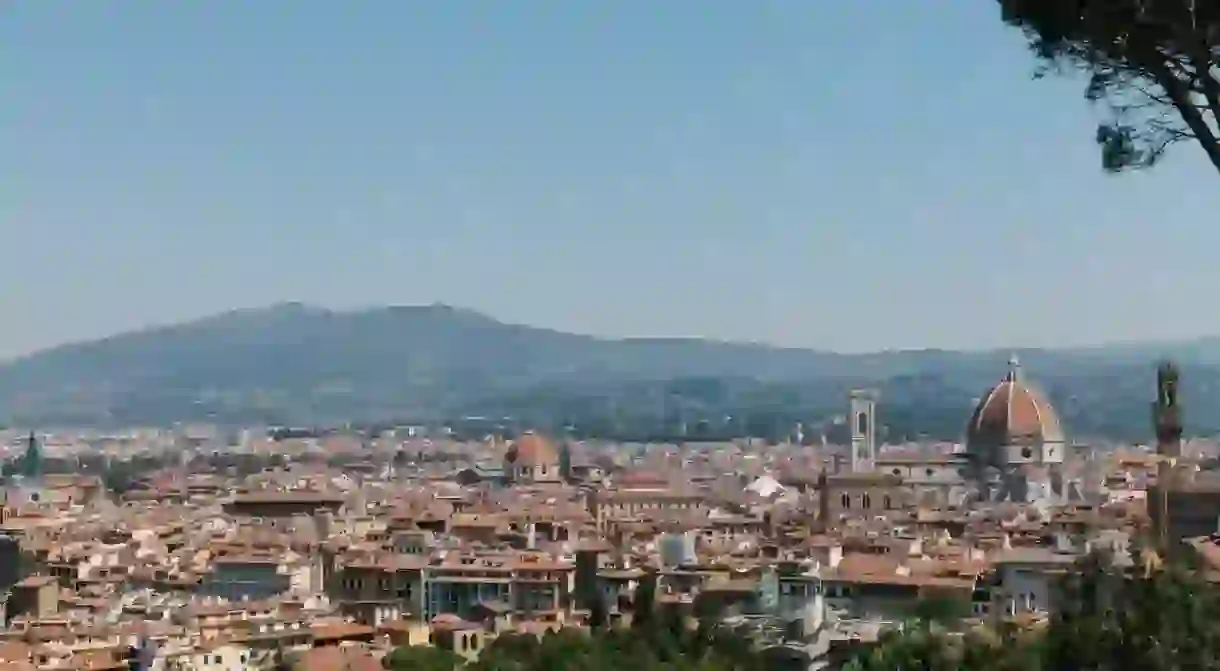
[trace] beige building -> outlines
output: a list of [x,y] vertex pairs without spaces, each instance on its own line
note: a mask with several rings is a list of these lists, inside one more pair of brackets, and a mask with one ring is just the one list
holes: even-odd
[[817,489],[819,500],[819,517],[823,525],[832,526],[843,517],[880,515],[907,507],[908,490],[903,486],[903,479],[891,473],[879,472],[866,472],[830,474],[823,472],[818,480]]

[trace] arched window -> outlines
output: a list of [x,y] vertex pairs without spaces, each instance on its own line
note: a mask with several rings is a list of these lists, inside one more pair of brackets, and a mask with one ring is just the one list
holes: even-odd
[[862,507],[866,509],[871,509],[871,499],[870,494],[866,493],[862,497]]
[[857,434],[863,436],[868,435],[869,421],[869,417],[867,412],[861,412],[857,414]]
[[886,495],[883,499],[883,503],[885,510],[889,510],[893,508],[892,504],[892,500],[890,496]]
[[850,495],[846,493],[841,495],[841,502],[842,508],[847,509],[851,508],[851,502]]

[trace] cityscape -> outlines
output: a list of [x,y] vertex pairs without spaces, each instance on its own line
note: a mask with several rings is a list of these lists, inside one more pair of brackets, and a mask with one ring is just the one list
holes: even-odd
[[13,0],[0,14],[0,556],[0,671],[1220,671],[1220,312],[1212,310],[1220,235],[1220,4],[1213,0],[987,0],[965,3],[848,2],[446,2],[275,0],[242,3]]
[[0,573],[9,629],[20,634],[0,649],[9,664],[32,661],[37,668],[109,668],[135,656],[160,669],[273,668],[289,657],[307,668],[374,668],[397,647],[428,645],[473,662],[497,637],[592,627],[592,617],[629,627],[646,581],[661,612],[716,618],[753,642],[772,668],[837,668],[934,597],[954,606],[961,621],[1035,620],[1052,612],[1058,576],[1090,552],[1124,553],[1139,533],[1190,546],[1213,571],[1220,571],[1220,478],[1203,465],[1215,462],[1215,444],[1183,439],[1176,367],[1163,364],[1149,393],[1154,444],[1097,449],[1080,446],[1015,356],[996,364],[996,382],[962,418],[962,442],[885,444],[874,421],[884,401],[874,390],[856,389],[842,400],[847,444],[833,445],[794,426],[794,440],[777,444],[748,440],[647,443],[570,439],[533,432],[458,440],[445,427],[401,426],[369,430],[226,429],[202,425],[108,433],[7,431]]

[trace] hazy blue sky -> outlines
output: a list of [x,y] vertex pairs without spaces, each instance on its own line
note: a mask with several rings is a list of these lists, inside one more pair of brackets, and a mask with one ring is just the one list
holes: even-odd
[[0,9],[0,245],[5,253],[0,305],[0,355],[233,308],[293,299],[335,307],[443,302],[479,309],[506,320],[608,335],[697,335],[847,350],[889,347],[1043,345],[1220,333],[1213,291],[1220,283],[1220,184],[1195,146],[1183,146],[1155,174],[1103,176],[1091,139],[1095,122],[1075,82],[1031,81],[1032,66],[1018,35],[1001,26],[993,0],[857,1],[546,2],[263,0],[256,2],[17,0]]

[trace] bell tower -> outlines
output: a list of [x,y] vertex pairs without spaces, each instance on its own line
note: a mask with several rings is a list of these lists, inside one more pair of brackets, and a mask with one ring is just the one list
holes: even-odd
[[850,467],[852,472],[860,472],[871,471],[876,458],[876,442],[875,415],[877,396],[874,390],[853,390],[849,397],[849,416],[851,448],[851,462]]
[[43,473],[43,457],[40,443],[34,432],[31,431],[26,442],[27,447],[21,461],[20,474],[30,480],[36,480],[42,477]]
[[1157,470],[1155,497],[1150,490],[1149,511],[1155,536],[1158,540],[1161,552],[1169,552],[1170,527],[1172,523],[1169,508],[1170,491],[1182,484],[1183,469],[1180,465],[1183,429],[1181,411],[1178,400],[1178,389],[1179,375],[1177,367],[1174,363],[1167,361],[1160,364],[1157,371],[1157,398],[1152,404],[1153,426],[1157,442],[1156,448]]
[[1154,429],[1157,440],[1157,454],[1164,459],[1160,463],[1167,466],[1167,460],[1180,458],[1183,429],[1181,411],[1178,401],[1178,391],[1179,373],[1175,364],[1167,361],[1159,364],[1157,374],[1157,399],[1153,404],[1153,417]]

